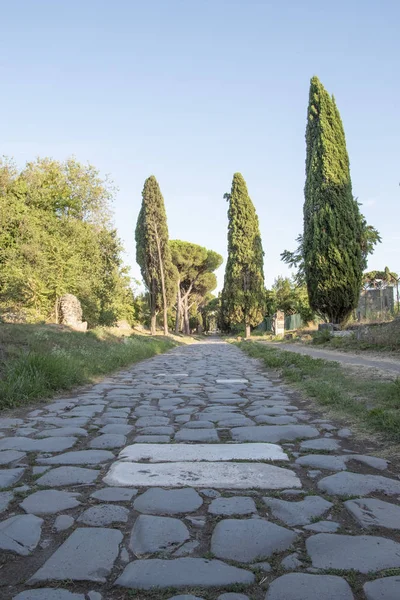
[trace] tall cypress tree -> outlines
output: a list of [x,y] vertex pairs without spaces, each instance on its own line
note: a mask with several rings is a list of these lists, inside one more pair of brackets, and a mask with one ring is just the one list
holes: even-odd
[[307,149],[304,218],[303,250],[304,266],[310,305],[313,310],[335,323],[343,322],[357,305],[361,288],[363,261],[362,247],[363,239],[363,227],[357,201],[353,198],[348,157],[343,126],[334,98],[329,95],[317,77],[312,77],[310,88],[306,140]]
[[170,295],[170,290],[175,286],[172,280],[174,276],[174,268],[172,264],[170,251],[167,220],[164,202],[157,180],[154,176],[150,176],[145,182],[142,194],[142,203],[137,222],[135,234],[136,246],[136,259],[141,269],[142,276],[149,293],[151,318],[151,334],[156,334],[156,321],[157,313],[163,309],[164,315],[164,334],[168,335],[167,313]]
[[233,177],[231,192],[225,196],[229,202],[228,217],[229,221],[228,230],[228,257],[221,303],[222,320],[233,324],[244,323],[246,338],[250,336],[250,326],[254,326],[260,323],[264,317],[265,295],[263,267],[263,252],[258,219],[254,206],[248,194],[247,186],[243,177],[240,173],[235,173]]

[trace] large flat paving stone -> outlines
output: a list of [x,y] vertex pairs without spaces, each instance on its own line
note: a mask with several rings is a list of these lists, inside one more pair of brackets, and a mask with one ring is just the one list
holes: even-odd
[[19,515],[10,518],[0,523],[0,550],[10,551],[23,556],[27,556],[33,552],[39,542],[41,534],[41,528],[44,520],[33,515]]
[[340,446],[339,442],[331,438],[318,438],[320,439],[311,440],[303,442],[300,445],[301,450],[314,450],[335,451],[340,450]]
[[346,580],[340,577],[331,575],[315,575],[300,573],[294,573],[280,576],[272,582],[269,587],[264,600],[353,600],[354,597],[350,587]]
[[317,483],[320,490],[329,494],[341,496],[365,496],[371,493],[378,492],[382,492],[388,495],[400,494],[400,481],[377,475],[366,475],[349,472],[340,472],[322,479]]
[[13,499],[14,498],[14,494],[11,490],[6,492],[0,492],[0,513],[6,511],[9,505]]
[[381,527],[396,530],[400,530],[400,506],[385,502],[378,499],[368,498],[360,498],[362,499],[351,500],[344,502],[346,508],[363,528],[372,527]]
[[185,488],[177,490],[165,490],[158,488],[152,488],[136,498],[133,505],[135,510],[141,513],[147,514],[160,515],[166,514],[171,515],[193,512],[202,506],[203,501],[200,495],[192,488]]
[[61,487],[73,485],[79,485],[90,484],[94,482],[100,474],[98,470],[84,468],[80,467],[65,466],[52,469],[46,473],[36,481],[37,485],[45,487]]
[[114,523],[126,523],[129,516],[129,512],[125,507],[109,504],[103,504],[91,507],[82,513],[78,519],[78,522],[94,527],[108,526]]
[[235,561],[243,563],[249,563],[257,560],[261,560],[270,556],[275,552],[283,551],[289,548],[296,538],[297,534],[275,524],[262,519],[226,519],[219,522],[214,529],[211,540],[211,551],[216,557]]
[[66,510],[74,508],[80,505],[80,503],[77,499],[78,494],[69,492],[54,490],[41,490],[30,495],[24,499],[20,506],[26,513],[38,515],[53,514]]
[[276,443],[282,441],[290,441],[299,439],[319,437],[319,433],[316,428],[308,425],[284,425],[268,426],[260,425],[258,426],[233,428],[231,431],[232,439],[237,441],[246,442],[269,442]]
[[69,452],[52,457],[38,460],[41,464],[60,465],[71,465],[100,464],[114,459],[116,457],[112,453],[106,450],[83,450],[77,451]]
[[61,437],[71,437],[78,436],[86,437],[88,434],[86,430],[82,428],[69,426],[71,427],[63,427],[43,430],[37,433],[35,437],[39,438],[56,437],[56,438]]
[[246,489],[251,488],[272,489],[301,488],[301,482],[293,471],[279,467],[262,463],[232,462],[206,462],[194,463],[186,462],[145,464],[126,462],[117,462],[112,464],[108,473],[103,480],[107,485],[118,486],[124,486],[147,487],[156,485],[162,487],[184,487],[188,485],[198,487],[214,487],[222,489]]
[[90,442],[89,447],[95,449],[110,449],[119,448],[123,447],[126,443],[126,438],[124,435],[114,434],[103,434],[96,437]]
[[77,441],[77,437],[48,438],[40,439],[34,439],[23,437],[9,437],[0,439],[0,450],[5,449],[13,449],[25,452],[62,452],[70,448],[75,445]]
[[397,600],[400,596],[399,592],[400,588],[400,575],[397,575],[374,580],[366,583],[363,588],[366,600]]
[[92,494],[91,493],[91,498],[107,502],[126,502],[132,500],[133,496],[137,494],[137,490],[130,488],[116,488],[113,487],[109,488],[105,488],[98,490]]
[[190,429],[184,428],[175,433],[175,441],[180,442],[185,442],[189,441],[194,442],[218,442],[219,440],[218,433],[213,429]]
[[298,422],[298,419],[289,415],[272,416],[266,415],[260,415],[255,418],[256,422],[260,424],[277,425],[283,425],[292,424]]
[[11,463],[12,462],[18,461],[22,459],[27,455],[25,454],[27,453],[14,450],[6,450],[0,452],[0,465],[6,465]]
[[233,496],[235,497],[220,497],[213,500],[210,505],[208,511],[210,514],[227,516],[251,514],[257,512],[256,505],[252,497]]
[[175,518],[146,515],[140,515],[136,520],[132,532],[130,542],[130,547],[135,556],[139,557],[156,552],[171,553],[180,545],[189,539],[190,535],[188,529],[180,520]]
[[133,426],[125,424],[117,424],[113,423],[115,424],[108,424],[101,428],[99,432],[100,434],[123,435],[127,435],[133,430]]
[[118,555],[120,544],[123,538],[122,533],[116,529],[98,528],[79,528],[74,531],[61,546],[29,580],[28,584],[49,580],[94,581],[104,583],[111,570]]
[[232,566],[218,560],[209,560],[198,558],[180,558],[171,560],[154,559],[140,560],[128,564],[121,576],[116,580],[115,585],[133,589],[145,589],[176,587],[217,587],[238,584],[252,584],[255,579],[254,574],[246,570]]
[[274,517],[291,526],[300,525],[307,525],[312,522],[312,519],[321,516],[329,510],[334,504],[318,496],[306,496],[303,500],[297,501],[287,501],[274,498],[264,497],[263,499],[265,503],[271,510]]
[[334,569],[353,570],[365,573],[400,567],[400,544],[392,540],[376,536],[356,536],[320,533],[307,539],[306,544],[306,549],[312,561],[312,566],[321,569]]
[[322,469],[326,470],[339,471],[346,470],[346,457],[344,456],[320,455],[318,454],[312,454],[298,457],[295,462],[300,465],[304,467],[309,467],[317,469]]
[[204,461],[211,462],[240,460],[255,461],[261,460],[266,461],[270,460],[289,461],[288,456],[279,445],[274,444],[260,443],[230,444],[197,444],[195,445],[182,443],[178,445],[174,444],[167,446],[134,444],[123,449],[120,453],[118,458],[125,461],[136,462],[146,461],[149,462],[197,462]]
[[82,594],[70,592],[66,590],[47,588],[41,588],[39,589],[35,589],[23,591],[13,598],[13,600],[85,600],[85,596]]
[[152,416],[150,417],[139,417],[136,422],[135,425],[137,428],[141,428],[159,426],[165,426],[169,425],[170,420],[168,417]]
[[24,473],[25,469],[23,468],[17,468],[13,469],[0,469],[0,489],[7,488],[16,484]]

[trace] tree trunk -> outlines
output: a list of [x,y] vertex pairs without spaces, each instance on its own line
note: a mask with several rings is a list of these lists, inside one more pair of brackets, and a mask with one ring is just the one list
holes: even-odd
[[167,315],[168,310],[165,285],[164,268],[161,252],[160,242],[158,234],[157,225],[154,223],[155,227],[156,239],[158,254],[160,270],[161,282],[163,301],[163,312],[164,314],[163,319],[164,331],[164,335],[168,335],[168,313]]
[[246,323],[245,326],[245,339],[249,339],[251,336],[251,331],[250,324]]
[[155,280],[153,278],[152,282],[151,289],[149,297],[150,303],[150,312],[151,318],[150,329],[151,335],[156,335],[156,304],[155,300],[156,296],[155,284]]
[[155,312],[153,313],[152,311],[151,316],[151,335],[156,335],[156,314]]
[[59,321],[58,314],[58,309],[59,299],[57,295],[55,305],[55,323],[58,324],[58,319]]
[[181,300],[180,285],[180,281],[178,281],[177,298],[176,318],[175,327],[175,333],[178,334],[180,329],[181,319]]
[[184,302],[183,310],[184,314],[184,332],[186,335],[190,335],[189,315],[188,301],[188,297],[186,296],[185,295]]

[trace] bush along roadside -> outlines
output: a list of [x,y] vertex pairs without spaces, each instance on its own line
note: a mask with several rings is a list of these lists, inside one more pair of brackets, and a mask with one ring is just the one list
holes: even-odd
[[23,325],[4,325],[0,326],[0,409],[22,405],[39,398],[49,398],[57,392],[91,382],[94,377],[103,375],[136,362],[166,351],[174,347],[176,343],[168,338],[137,335],[122,337],[109,330],[100,328],[84,333],[47,326]]
[[273,348],[254,342],[243,342],[234,344],[254,358],[262,359],[266,367],[279,370],[284,381],[291,384],[319,404],[328,408],[338,416],[349,418],[361,428],[368,431],[378,433],[391,442],[400,442],[400,379],[389,381],[382,381],[371,376],[359,377],[336,362],[319,359]]

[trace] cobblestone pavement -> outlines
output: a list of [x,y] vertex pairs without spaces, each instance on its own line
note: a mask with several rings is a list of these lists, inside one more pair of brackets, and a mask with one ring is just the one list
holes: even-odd
[[0,416],[0,597],[5,600],[118,600],[131,598],[177,600],[400,600],[400,482],[395,465],[373,455],[373,443],[361,449],[348,429],[339,429],[262,367],[233,346],[218,341],[181,347],[132,367],[72,396]]

